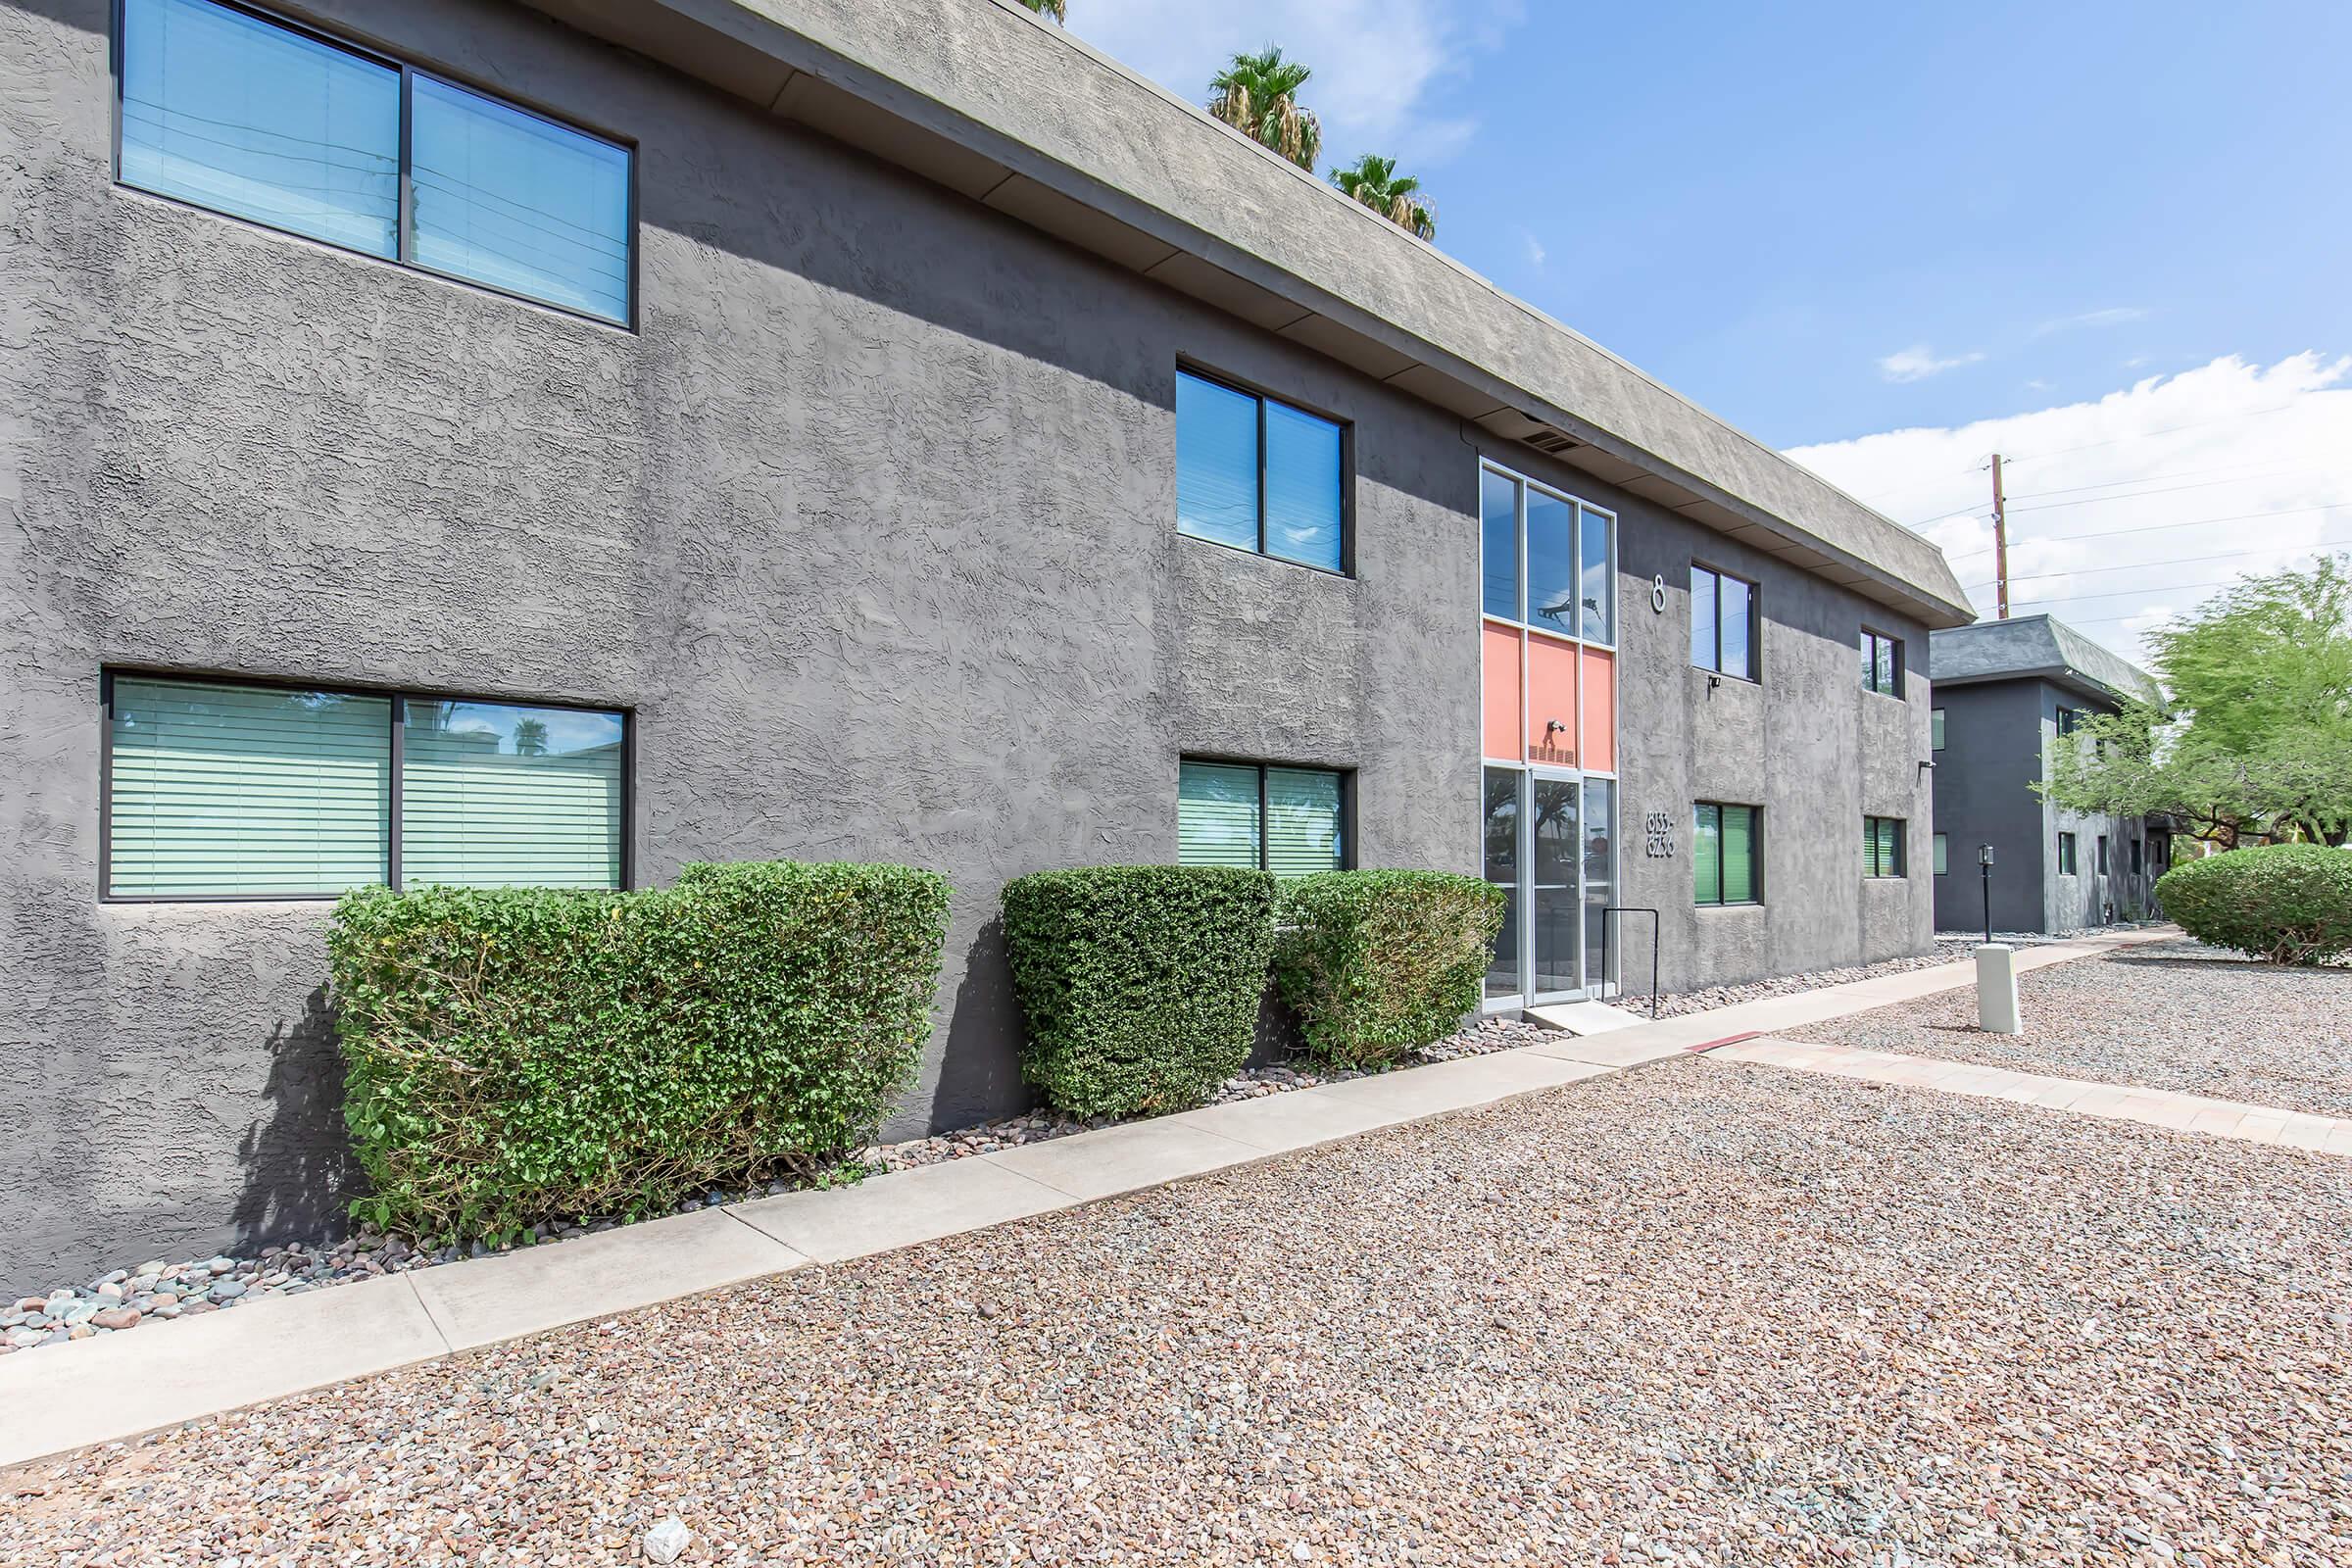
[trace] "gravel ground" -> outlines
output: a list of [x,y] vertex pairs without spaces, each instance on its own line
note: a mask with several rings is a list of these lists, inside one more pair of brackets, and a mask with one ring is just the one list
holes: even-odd
[[975,1235],[713,1294],[16,1471],[0,1481],[0,1561],[53,1564],[626,1563],[685,1542],[681,1562],[902,1563],[2178,1564],[2182,1568],[2352,1562],[2352,1161],[1726,1062],[1688,1059]]
[[1978,1032],[1973,988],[1786,1032],[1788,1038],[1978,1062],[2044,1074],[2172,1090],[2336,1116],[2352,1116],[2352,967],[2287,968],[2261,964],[2190,941],[2144,945],[2022,975],[2018,983],[2027,1035],[2007,1038]]
[[[172,1263],[156,1259],[40,1295],[0,1301],[0,1355],[90,1339],[234,1306],[271,1295],[294,1295],[394,1272],[405,1272],[491,1252],[486,1246],[425,1248],[365,1228],[336,1244],[273,1246],[253,1256],[220,1255]],[[1088,1121],[1043,1111],[867,1151],[862,1163],[881,1171],[916,1168],[1112,1125],[1111,1119]],[[1527,1046],[1546,1032],[1517,1020],[1484,1019],[1412,1054],[1400,1065],[1408,1067]],[[1222,1084],[1209,1102],[1223,1103],[1364,1076],[1356,1071],[1321,1072],[1274,1064],[1247,1070]],[[759,1191],[715,1189],[683,1201],[679,1212],[791,1191],[796,1184],[780,1180]],[[539,1226],[534,1244],[568,1240],[624,1223],[615,1217],[600,1217]]]

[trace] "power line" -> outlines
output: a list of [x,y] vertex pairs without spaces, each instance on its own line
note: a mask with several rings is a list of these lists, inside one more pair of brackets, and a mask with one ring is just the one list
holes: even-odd
[[[2044,536],[2031,542],[2055,542],[2064,540],[2113,537],[2184,527],[2212,525],[2242,520],[2332,511],[2352,506],[2352,502],[2336,502],[2313,506],[2276,510],[2101,531]],[[1990,548],[1967,553],[1954,559],[1964,561],[1993,553]]]
[[[2058,577],[2151,569],[2170,565],[2207,563],[2215,561],[2241,559],[2248,553],[2242,549],[2214,555],[2188,558],[2168,558],[2115,565],[2072,568],[2011,576],[2011,582],[2041,580]],[[2352,544],[2344,540],[2321,540],[2303,553],[2310,553],[2328,546]],[[1971,587],[1992,588],[1996,585],[1988,581]]]

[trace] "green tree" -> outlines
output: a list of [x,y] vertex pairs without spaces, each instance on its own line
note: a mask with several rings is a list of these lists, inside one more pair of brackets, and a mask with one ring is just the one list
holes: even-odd
[[548,747],[548,727],[544,721],[536,718],[525,718],[517,721],[514,734],[515,754],[519,756],[540,756],[546,754]]
[[1048,17],[1057,24],[1066,24],[1066,0],[1018,0],[1034,13]]
[[1335,170],[1330,176],[1335,184],[1351,198],[1424,240],[1433,240],[1437,227],[1434,209],[1422,192],[1417,177],[1397,175],[1394,160],[1366,154],[1350,169]]
[[1270,46],[1255,54],[1240,53],[1211,79],[1210,113],[1296,165],[1311,172],[1318,159],[1322,143],[1319,120],[1298,102],[1297,92],[1311,76],[1310,67],[1285,60],[1279,47]]
[[2162,703],[2132,703],[2119,713],[2090,718],[2058,746],[2044,795],[2061,806],[2082,810],[2170,814],[2188,823],[2197,835],[2230,850],[2247,841],[2309,841],[2342,846],[2352,835],[2352,564],[2331,556],[2311,568],[2246,578],[2194,613],[2152,632],[2155,668],[2167,693]]

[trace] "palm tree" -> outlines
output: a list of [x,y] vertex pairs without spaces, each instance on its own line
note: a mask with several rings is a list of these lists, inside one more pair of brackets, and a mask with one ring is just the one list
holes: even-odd
[[1281,49],[1271,46],[1256,54],[1239,54],[1210,81],[1213,96],[1207,107],[1212,114],[1298,167],[1312,172],[1320,151],[1320,126],[1316,116],[1298,105],[1296,92],[1311,75],[1310,68],[1284,60]]
[[1351,198],[1425,240],[1433,240],[1437,225],[1433,207],[1420,193],[1420,183],[1416,177],[1396,175],[1395,160],[1364,154],[1353,169],[1333,171],[1332,181]]
[[1066,0],[1018,0],[1034,13],[1048,17],[1058,24],[1066,23]]

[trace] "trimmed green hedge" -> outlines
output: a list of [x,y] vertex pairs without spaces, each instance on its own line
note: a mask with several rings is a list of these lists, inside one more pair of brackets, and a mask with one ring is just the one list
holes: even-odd
[[546,1218],[657,1211],[709,1185],[812,1174],[870,1141],[928,1041],[950,893],[941,876],[896,865],[760,863],[686,866],[673,888],[623,893],[431,888],[356,890],[336,905],[329,936],[332,994],[348,1075],[346,1121],[373,1192],[354,1213],[421,1237],[502,1239]]
[[2158,881],[2155,891],[2166,915],[2198,940],[2279,963],[2311,964],[2352,953],[2352,851],[2309,844],[2287,844],[2238,850],[2179,864]]
[[1331,1065],[1361,1068],[1386,1065],[1453,1032],[1477,1006],[1508,898],[1502,889],[1480,878],[1427,870],[1328,871],[1286,885],[1273,971],[1279,995],[1297,1014],[1308,1055]]
[[1274,879],[1265,872],[1218,867],[1112,866],[1044,872],[1018,878],[1004,890],[1004,931],[1013,983],[1027,1022],[1023,1071],[1054,1107],[1083,1117],[1125,1116],[1191,1107],[1245,1065],[1252,1046],[1273,938]]

